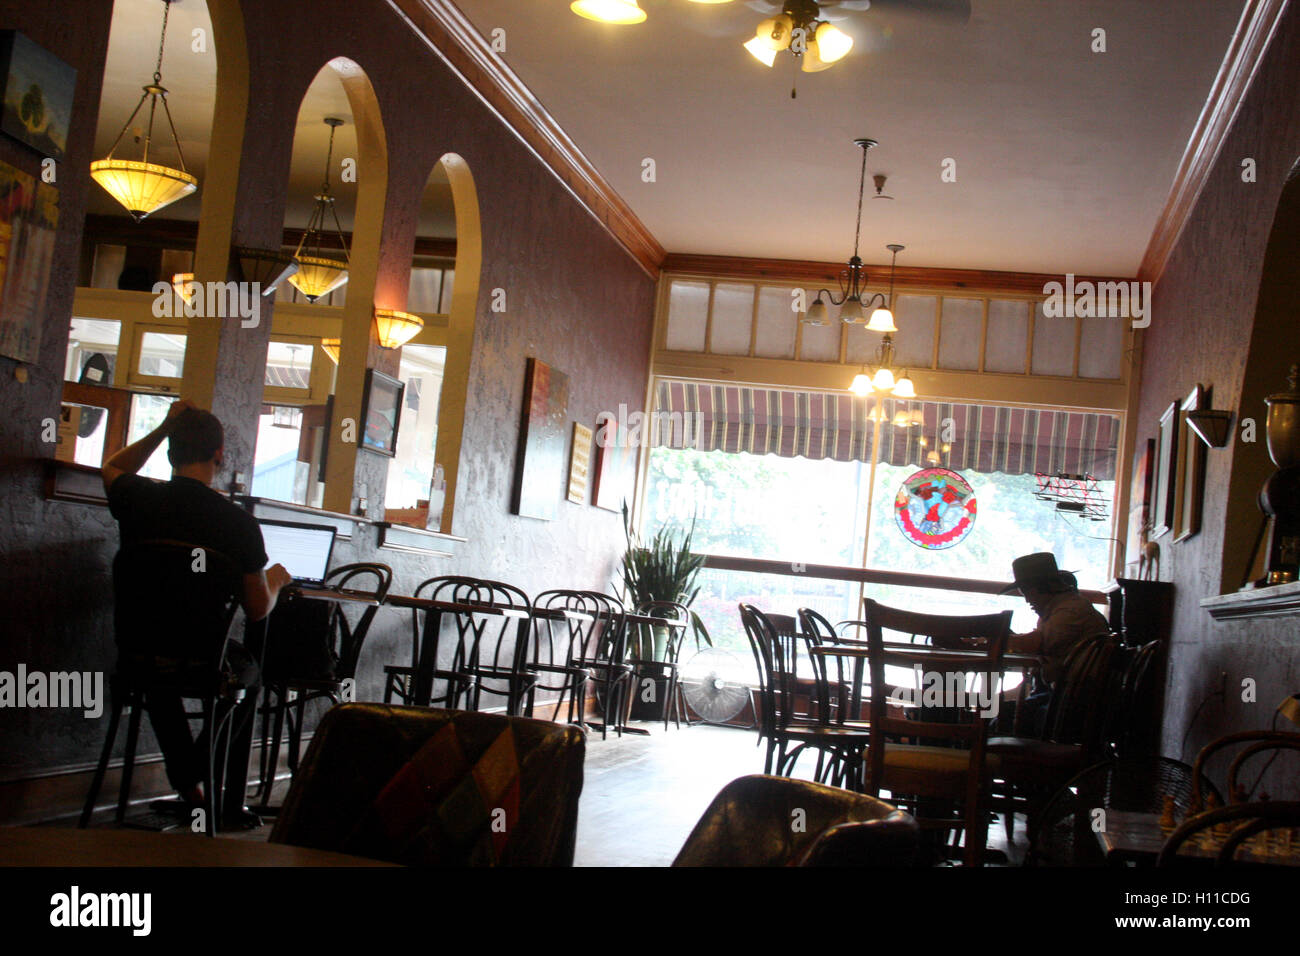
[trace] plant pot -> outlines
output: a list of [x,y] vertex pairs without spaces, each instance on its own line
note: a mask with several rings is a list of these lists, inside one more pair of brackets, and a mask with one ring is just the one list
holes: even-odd
[[[636,674],[630,715],[632,719],[646,721],[662,721],[668,690],[668,678],[663,668],[653,665],[639,666]],[[646,700],[647,695],[652,699]]]

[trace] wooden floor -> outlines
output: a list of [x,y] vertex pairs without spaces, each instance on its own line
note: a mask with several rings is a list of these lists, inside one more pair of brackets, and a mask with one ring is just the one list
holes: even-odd
[[[662,724],[633,723],[650,731],[650,736],[628,734],[603,740],[597,731],[588,735],[575,857],[575,866],[657,867],[669,865],[717,792],[734,778],[763,771],[764,751],[756,745],[758,738],[754,730],[705,725],[664,730]],[[1024,820],[1018,817],[1015,842],[1009,847],[1000,821],[990,826],[989,847],[1004,852],[1011,864],[1019,864],[1025,849]],[[225,839],[266,840],[272,828],[269,824],[251,831],[221,833]],[[795,776],[811,778],[814,763],[810,758],[797,765]],[[289,784],[287,780],[277,783],[271,802],[281,802]],[[96,825],[107,824],[107,813],[97,816]]]

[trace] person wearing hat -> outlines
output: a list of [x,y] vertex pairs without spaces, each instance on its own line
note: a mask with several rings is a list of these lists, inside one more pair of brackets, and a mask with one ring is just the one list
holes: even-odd
[[[1054,555],[1049,552],[1039,552],[1016,558],[1012,564],[1014,583],[999,593],[1020,593],[1038,616],[1038,626],[1028,634],[1011,635],[1006,646],[1008,652],[1041,657],[1042,665],[1031,692],[1024,702],[1025,706],[1021,719],[1023,731],[1040,733],[1053,687],[1063,674],[1065,662],[1073,648],[1081,641],[1109,635],[1109,621],[1078,591],[1076,579],[1072,573],[1058,569]],[[1003,710],[1010,718],[1012,704]]]

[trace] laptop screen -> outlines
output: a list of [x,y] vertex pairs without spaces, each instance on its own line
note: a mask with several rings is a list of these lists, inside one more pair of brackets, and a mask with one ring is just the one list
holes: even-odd
[[259,519],[269,566],[277,563],[282,564],[296,581],[318,583],[323,580],[327,572],[337,529],[331,526]]

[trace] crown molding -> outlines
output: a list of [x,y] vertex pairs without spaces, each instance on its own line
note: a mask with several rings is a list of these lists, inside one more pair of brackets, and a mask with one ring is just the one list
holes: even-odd
[[1289,0],[1247,0],[1232,39],[1184,152],[1164,206],[1154,228],[1139,270],[1140,280],[1158,281],[1213,169],[1217,157],[1232,127],[1242,103],[1286,10]]
[[652,279],[657,277],[665,251],[631,209],[514,72],[505,65],[465,15],[451,0],[387,0],[388,4],[508,128],[512,130]]

